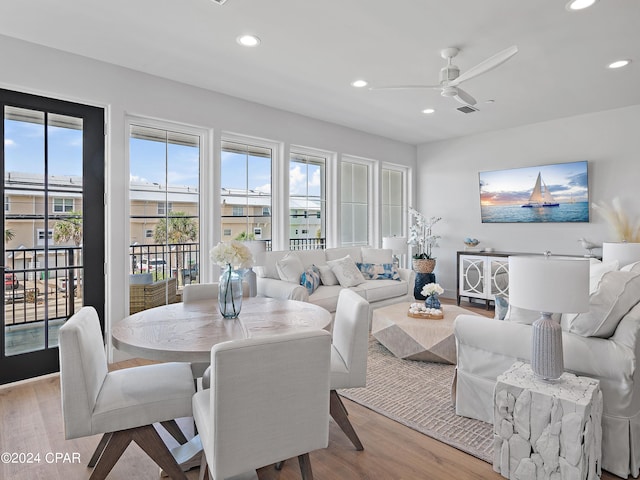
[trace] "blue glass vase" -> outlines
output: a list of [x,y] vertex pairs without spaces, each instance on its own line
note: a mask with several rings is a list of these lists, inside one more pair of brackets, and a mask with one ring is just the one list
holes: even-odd
[[441,304],[438,297],[438,294],[435,293],[425,298],[425,306],[428,308],[439,309],[441,308]]
[[232,319],[237,318],[241,310],[243,295],[242,278],[238,272],[232,269],[231,265],[228,265],[223,272],[219,279],[218,304],[220,312],[224,318]]

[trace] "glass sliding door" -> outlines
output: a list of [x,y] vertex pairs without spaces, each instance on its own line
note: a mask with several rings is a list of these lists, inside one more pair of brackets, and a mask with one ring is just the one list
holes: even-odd
[[2,224],[4,235],[2,266],[5,284],[2,305],[4,333],[0,342],[0,384],[52,372],[58,369],[58,330],[64,322],[84,305],[93,305],[104,323],[104,111],[99,108],[4,90],[0,90],[0,104],[3,114],[1,129],[3,144],[0,162],[4,175],[3,185],[4,209]]

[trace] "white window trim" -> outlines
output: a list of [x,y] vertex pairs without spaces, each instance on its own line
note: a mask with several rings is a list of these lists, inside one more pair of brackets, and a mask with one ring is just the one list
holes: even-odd
[[[412,188],[413,182],[413,170],[407,166],[386,162],[382,162],[380,166],[378,186],[381,187],[382,177],[382,170],[390,170],[399,172],[403,174],[403,188],[402,203],[405,213],[402,217],[402,232],[406,237],[408,230],[408,215],[409,199],[413,198]],[[382,238],[381,234],[382,222],[382,209],[380,208],[378,219],[378,225],[379,229],[377,242],[381,245]],[[381,192],[378,204],[382,206]]]
[[[44,237],[45,229],[43,228],[37,228],[36,231],[36,245],[39,246],[44,246],[45,244],[45,235]],[[48,233],[47,235],[50,241],[49,244],[53,246],[53,229],[48,229]],[[42,240],[41,238],[42,235]]]

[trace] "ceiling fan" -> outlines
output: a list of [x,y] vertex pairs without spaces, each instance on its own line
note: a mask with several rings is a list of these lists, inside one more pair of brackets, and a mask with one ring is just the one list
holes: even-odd
[[471,68],[462,74],[460,74],[460,69],[452,63],[453,58],[461,51],[457,48],[451,47],[441,50],[441,56],[447,61],[447,65],[440,70],[440,83],[437,85],[400,85],[392,86],[370,87],[370,90],[391,90],[414,89],[440,89],[443,97],[451,97],[465,105],[473,106],[478,102],[468,93],[460,88],[458,85],[477,76],[492,70],[506,61],[518,52],[517,46],[512,46],[487,59]]

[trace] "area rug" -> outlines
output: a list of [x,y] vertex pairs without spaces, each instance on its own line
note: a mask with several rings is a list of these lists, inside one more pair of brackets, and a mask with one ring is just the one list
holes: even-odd
[[455,367],[451,365],[399,359],[373,338],[369,342],[369,350],[367,376],[367,386],[363,388],[345,389],[338,391],[341,395],[378,413],[435,439],[490,463],[493,461],[493,425],[456,415],[451,400],[451,386]]

